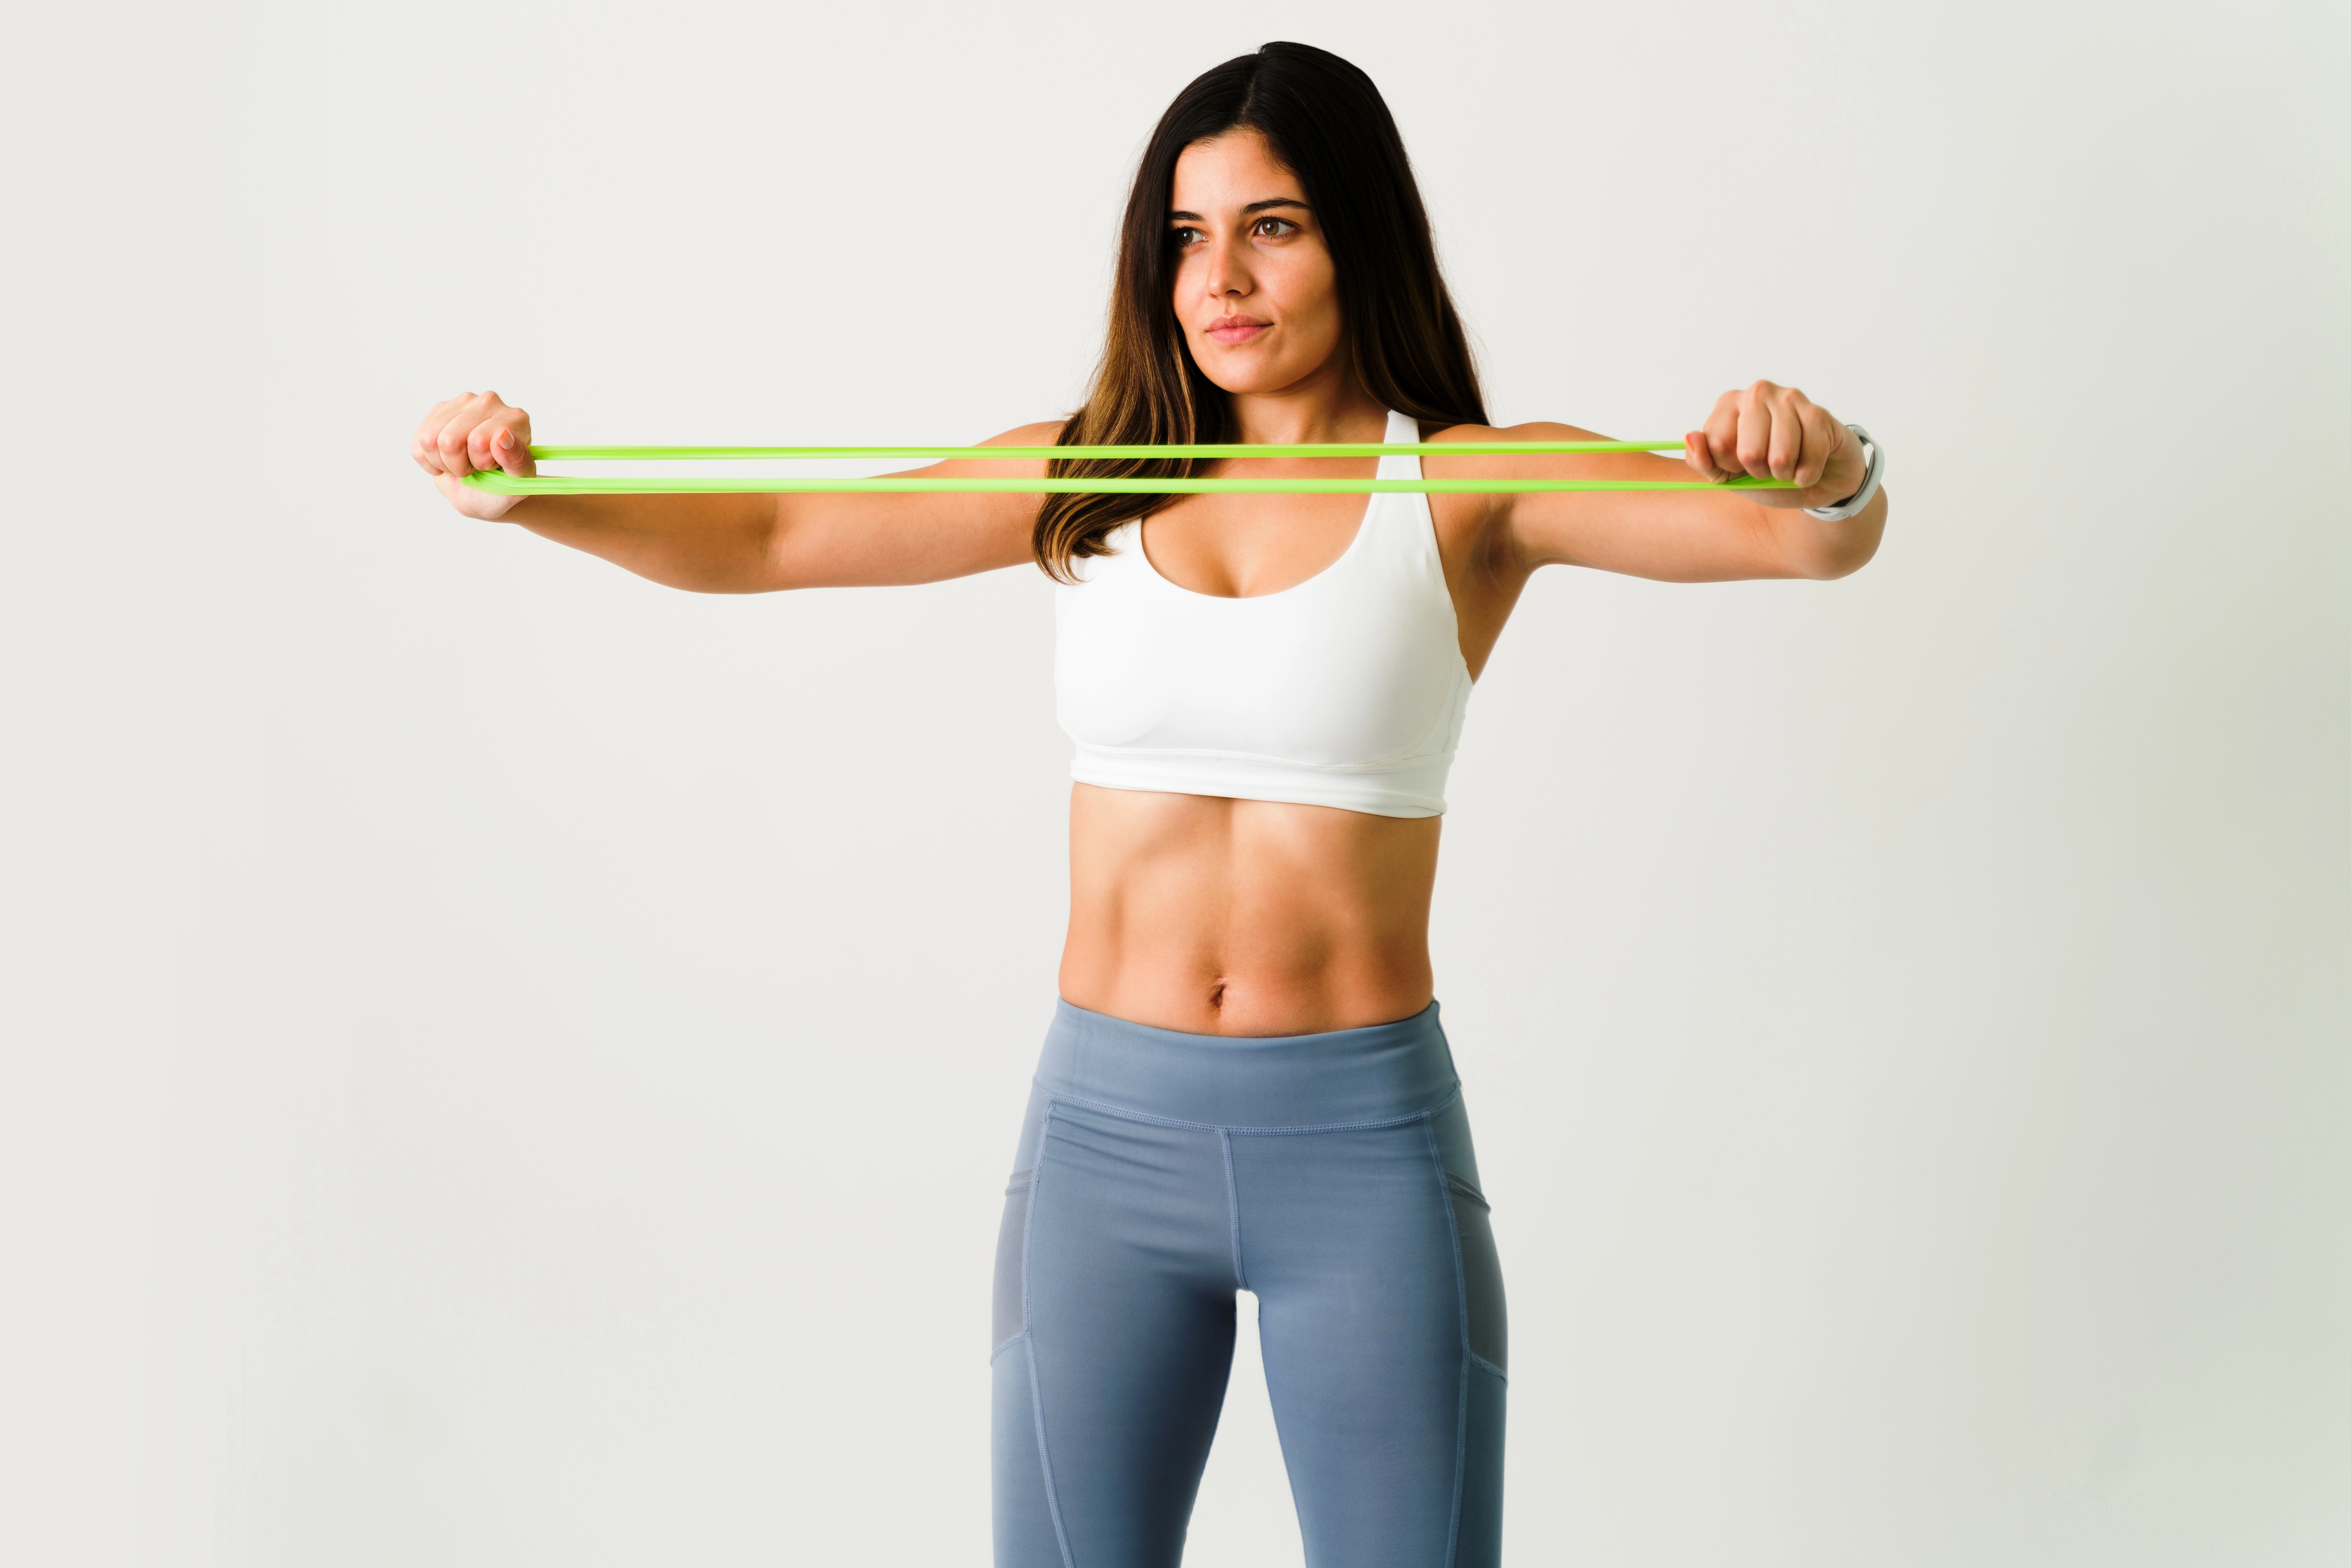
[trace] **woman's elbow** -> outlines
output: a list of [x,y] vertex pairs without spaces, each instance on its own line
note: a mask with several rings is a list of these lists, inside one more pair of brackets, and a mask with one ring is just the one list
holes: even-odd
[[1790,553],[1796,575],[1814,580],[1831,580],[1853,575],[1874,559],[1883,539],[1889,505],[1883,491],[1862,514],[1837,523],[1822,525]]

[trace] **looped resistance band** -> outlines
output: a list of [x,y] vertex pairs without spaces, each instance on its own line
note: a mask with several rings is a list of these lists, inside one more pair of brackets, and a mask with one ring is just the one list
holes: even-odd
[[[689,493],[1055,493],[1494,494],[1580,491],[1661,491],[1795,487],[1790,481],[1738,476],[1723,482],[1579,479],[1411,479],[1068,476],[1046,477],[614,476],[540,476],[520,478],[490,470],[468,475],[462,482],[482,492],[513,496]],[[1682,450],[1679,440],[1643,442],[1577,442],[1013,446],[687,446],[534,445],[528,450],[536,461],[582,462],[776,459],[872,461],[1143,460],[1246,460],[1420,455],[1506,455]]]

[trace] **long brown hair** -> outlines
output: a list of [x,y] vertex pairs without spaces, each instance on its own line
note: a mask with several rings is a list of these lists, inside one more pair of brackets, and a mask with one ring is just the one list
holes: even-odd
[[[1429,221],[1393,117],[1367,74],[1333,54],[1299,43],[1275,42],[1210,69],[1186,87],[1162,116],[1142,154],[1123,218],[1104,350],[1085,403],[1062,428],[1060,444],[1213,444],[1231,439],[1228,398],[1197,368],[1172,306],[1174,248],[1167,224],[1175,165],[1186,147],[1243,127],[1258,131],[1299,181],[1331,247],[1343,321],[1343,349],[1362,389],[1395,411],[1437,425],[1488,423],[1465,331],[1438,267]],[[1162,495],[1050,494],[1035,520],[1031,549],[1040,566],[1059,580],[1071,580],[1073,559],[1103,554],[1110,531],[1167,503]],[[1053,476],[1190,476],[1200,465],[1186,460],[1054,459],[1046,471]]]

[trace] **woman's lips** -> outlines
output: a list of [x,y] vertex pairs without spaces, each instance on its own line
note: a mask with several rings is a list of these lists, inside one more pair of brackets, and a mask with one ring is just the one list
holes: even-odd
[[1249,317],[1232,317],[1222,319],[1208,329],[1206,335],[1223,346],[1238,346],[1250,341],[1271,328],[1271,323]]

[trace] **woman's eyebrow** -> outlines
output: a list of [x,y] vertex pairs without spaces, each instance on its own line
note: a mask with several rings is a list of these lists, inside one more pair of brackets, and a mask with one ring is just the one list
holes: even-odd
[[[1280,197],[1268,199],[1250,204],[1240,209],[1244,214],[1252,214],[1280,207],[1294,207],[1303,211],[1311,211],[1307,204],[1293,198]],[[1204,221],[1198,214],[1186,211],[1175,211],[1167,214],[1168,221]]]

